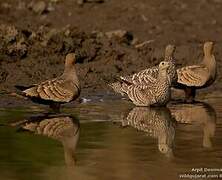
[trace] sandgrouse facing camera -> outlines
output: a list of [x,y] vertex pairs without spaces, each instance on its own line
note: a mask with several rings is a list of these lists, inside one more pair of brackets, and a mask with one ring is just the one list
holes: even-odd
[[170,62],[165,61],[161,61],[159,65],[158,75],[157,79],[147,85],[142,85],[128,84],[124,82],[117,82],[109,84],[113,89],[116,93],[126,94],[133,103],[137,106],[150,106],[154,105],[163,106],[167,104],[169,102],[170,98],[170,93],[171,79],[170,81],[168,75],[168,70],[170,66]]
[[81,90],[75,67],[76,57],[75,53],[71,53],[66,55],[64,71],[62,75],[57,77],[57,78],[52,79],[41,82],[39,84],[35,84],[28,87],[18,86],[14,86],[17,88],[21,90],[22,90],[22,95],[29,98],[30,99],[34,102],[38,102],[37,103],[49,105],[52,110],[56,112],[59,112],[61,104],[70,102],[74,100],[80,95]]

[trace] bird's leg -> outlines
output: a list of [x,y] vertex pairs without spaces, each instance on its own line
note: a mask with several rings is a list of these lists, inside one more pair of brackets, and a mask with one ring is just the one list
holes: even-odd
[[54,111],[52,112],[59,113],[60,111],[60,103],[59,103],[53,102],[55,103],[51,103],[50,106],[50,108]]
[[186,87],[185,90],[185,102],[189,103],[193,103],[195,98],[196,92],[195,88],[190,87]]

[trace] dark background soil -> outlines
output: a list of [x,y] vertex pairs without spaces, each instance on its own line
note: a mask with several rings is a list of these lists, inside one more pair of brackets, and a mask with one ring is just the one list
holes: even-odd
[[[218,76],[217,81],[206,91],[221,90],[222,77],[220,72],[222,67],[222,1],[218,0],[167,0],[107,0],[101,3],[97,3],[92,0],[79,5],[73,0],[61,0],[56,3],[49,0],[42,1],[39,6],[39,0],[32,1],[28,0],[5,0],[0,2],[0,87],[1,91],[14,91],[14,84],[24,85],[28,85],[57,76],[63,71],[64,58],[67,53],[72,52],[78,53],[78,62],[77,67],[80,80],[84,91],[90,92],[107,89],[106,82],[111,81],[116,77],[133,73],[152,65],[156,65],[162,59],[165,46],[170,43],[175,44],[177,48],[175,56],[176,57],[178,66],[195,63],[202,59],[202,45],[204,41],[210,40],[215,42],[215,54],[218,65]],[[150,42],[138,48],[136,45],[150,40]],[[110,31],[115,31],[122,30],[114,36]]]

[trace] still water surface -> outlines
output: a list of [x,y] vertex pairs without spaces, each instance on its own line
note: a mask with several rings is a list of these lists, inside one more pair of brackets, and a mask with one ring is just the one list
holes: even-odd
[[[115,179],[126,180],[178,180],[181,174],[186,174],[196,173],[191,171],[192,168],[222,168],[222,98],[216,98],[192,105],[173,103],[166,108],[149,108],[135,107],[129,102],[122,100],[115,100],[93,101],[81,104],[74,108],[65,108],[63,113],[59,115],[45,114],[40,110],[18,108],[14,109],[1,109],[0,112],[1,123],[0,128],[0,179],[5,180],[52,180],[76,179],[87,180],[111,180]],[[222,172],[203,173],[204,174],[222,174]]]

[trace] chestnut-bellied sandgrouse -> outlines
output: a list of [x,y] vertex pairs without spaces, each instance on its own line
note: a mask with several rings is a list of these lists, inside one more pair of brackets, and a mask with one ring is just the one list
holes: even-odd
[[27,97],[34,101],[35,102],[50,105],[51,108],[55,111],[59,111],[60,107],[60,104],[66,103],[75,100],[80,94],[80,84],[77,75],[75,67],[76,55],[73,53],[71,53],[66,56],[65,62],[65,66],[64,71],[62,75],[56,78],[44,81],[26,88],[27,87],[18,86],[14,86],[21,90],[23,90],[22,95]]
[[183,67],[179,69],[177,69],[178,80],[176,85],[174,86],[175,88],[184,89],[186,98],[184,99],[188,102],[193,102],[195,98],[196,93],[196,89],[204,88],[209,86],[215,81],[216,77],[216,61],[213,52],[213,42],[205,42],[203,47],[204,55],[203,60],[200,64],[188,66]]

